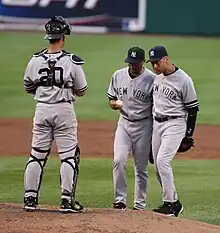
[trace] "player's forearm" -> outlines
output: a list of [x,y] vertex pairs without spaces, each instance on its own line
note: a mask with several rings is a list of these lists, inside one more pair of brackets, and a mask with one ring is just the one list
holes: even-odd
[[198,108],[194,108],[196,109],[189,109],[188,112],[187,124],[186,137],[192,137],[195,129],[197,117],[197,114]]
[[24,88],[27,93],[31,94],[35,94],[37,87],[37,85],[29,80],[24,79]]

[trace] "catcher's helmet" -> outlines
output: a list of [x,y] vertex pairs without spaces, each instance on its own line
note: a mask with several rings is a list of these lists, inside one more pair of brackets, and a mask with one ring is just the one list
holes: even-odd
[[70,35],[71,31],[71,27],[67,20],[61,16],[54,16],[45,24],[46,36],[45,35],[44,39],[49,39],[47,40],[54,39],[59,39],[64,35]]

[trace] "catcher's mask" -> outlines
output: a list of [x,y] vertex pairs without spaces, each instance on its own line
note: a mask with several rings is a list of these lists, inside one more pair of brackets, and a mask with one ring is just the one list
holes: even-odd
[[71,27],[67,20],[61,16],[53,16],[45,25],[46,33],[46,37],[45,35],[44,39],[52,40],[50,39],[61,39],[63,35],[70,35],[71,31]]

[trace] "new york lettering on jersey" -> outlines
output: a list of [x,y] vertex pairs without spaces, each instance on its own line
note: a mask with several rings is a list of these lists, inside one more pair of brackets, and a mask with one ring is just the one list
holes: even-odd
[[119,87],[117,88],[116,89],[116,95],[119,96],[127,95],[127,91],[128,87]]
[[[178,96],[177,92],[171,89],[171,88],[164,85],[161,85],[161,90],[167,99],[168,98],[174,100],[176,100]],[[160,91],[159,90],[159,84],[153,84],[153,86],[154,92]]]
[[[140,100],[144,101],[149,98],[149,94],[145,93],[147,92],[139,89],[133,89],[133,97]],[[119,96],[120,97],[128,94],[128,87],[118,87],[120,88],[116,88],[116,92],[117,96]]]
[[187,113],[186,108],[199,106],[193,83],[190,77],[183,71],[178,67],[173,74],[166,76],[162,74],[156,76],[153,86],[154,104],[154,113],[153,111],[154,116],[171,116],[175,115],[179,116],[183,116]]
[[113,99],[115,100],[119,99],[123,101],[123,108],[121,112],[121,115],[131,120],[134,119],[141,119],[151,115],[152,109],[152,90],[154,78],[154,74],[147,70],[137,78],[133,79],[129,76],[128,68],[124,68],[115,72],[110,83],[107,95],[109,99]]

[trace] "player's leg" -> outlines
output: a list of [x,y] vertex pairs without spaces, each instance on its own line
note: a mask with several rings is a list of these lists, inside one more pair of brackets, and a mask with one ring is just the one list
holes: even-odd
[[[163,124],[163,129],[162,140],[160,148],[158,153],[156,162],[159,173],[162,183],[163,195],[162,197],[164,205],[160,208],[155,210],[166,214],[170,211],[170,215],[178,215],[183,210],[181,203],[179,202],[174,181],[173,173],[172,171],[171,162],[174,156],[175,156],[183,137],[185,136],[186,128],[186,124],[184,119],[173,119]],[[178,205],[178,213],[175,212],[176,205]]]
[[115,133],[114,146],[114,152],[113,173],[114,195],[114,208],[118,209],[122,209],[126,208],[127,188],[126,171],[126,165],[128,158],[128,156],[131,150],[131,144],[130,137],[126,129],[126,124],[127,124],[126,120],[120,119]]
[[152,132],[152,120],[148,119],[150,120],[147,120],[136,123],[133,124],[134,129],[132,133],[132,140],[133,154],[134,160],[135,182],[134,203],[134,209],[138,209],[141,210],[145,209],[146,205],[146,198],[148,186],[148,176],[147,167],[149,159],[149,154],[151,146]]
[[161,187],[162,187],[162,183],[160,175],[158,169],[156,161],[157,161],[157,157],[161,143],[161,130],[160,123],[156,121],[154,121],[153,126],[152,143],[152,149],[154,161],[154,166],[156,174],[157,179]]
[[45,112],[42,112],[40,108],[37,108],[34,119],[33,123],[32,138],[32,147],[29,160],[26,165],[24,175],[24,208],[27,210],[34,210],[38,203],[38,197],[42,179],[43,175],[44,167],[46,165],[47,159],[49,155],[52,142],[52,131],[50,126],[45,120]]
[[80,203],[75,200],[75,195],[77,182],[79,173],[80,151],[78,144],[77,135],[77,123],[75,113],[72,105],[68,103],[62,103],[57,106],[57,114],[54,118],[55,125],[54,130],[54,137],[57,147],[61,162],[60,169],[61,197],[61,205],[60,212],[78,212],[82,211],[83,207]]

